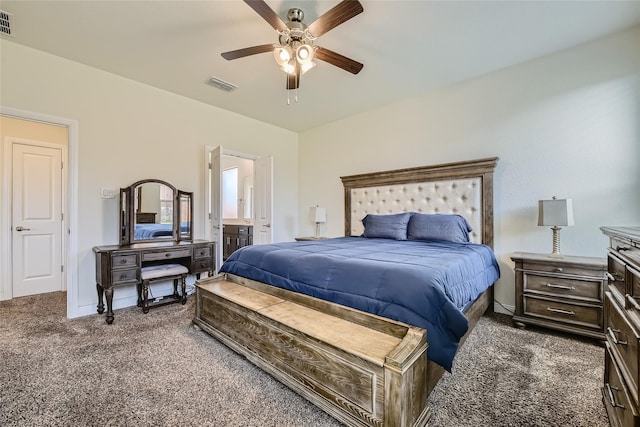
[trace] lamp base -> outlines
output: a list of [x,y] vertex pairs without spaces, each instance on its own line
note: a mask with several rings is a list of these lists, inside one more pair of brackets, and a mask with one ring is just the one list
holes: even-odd
[[319,239],[320,237],[320,223],[318,222],[316,222],[316,225],[314,238]]
[[551,229],[553,233],[553,244],[551,256],[556,256],[561,257],[562,255],[560,252],[560,232],[561,228],[554,225]]

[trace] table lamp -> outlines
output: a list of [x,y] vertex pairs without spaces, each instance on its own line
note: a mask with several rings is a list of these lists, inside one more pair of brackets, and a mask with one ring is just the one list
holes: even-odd
[[316,223],[315,233],[315,238],[320,238],[320,223],[326,222],[326,208],[317,206],[315,207],[311,207],[310,211],[312,220]]
[[555,195],[551,200],[538,200],[538,226],[550,226],[553,233],[553,247],[552,256],[561,256],[560,251],[560,231],[562,226],[574,226],[574,221],[572,203],[572,199],[558,199]]

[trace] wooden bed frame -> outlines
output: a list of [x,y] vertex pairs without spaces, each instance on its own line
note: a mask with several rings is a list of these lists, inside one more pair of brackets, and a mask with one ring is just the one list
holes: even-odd
[[[345,424],[356,426],[426,426],[431,415],[427,397],[445,371],[442,367],[426,359],[426,330],[230,274],[222,274],[197,281],[195,324]],[[368,213],[388,214],[409,211],[428,213],[460,213],[473,226],[472,240],[493,246],[493,175],[498,158],[487,158],[478,160],[342,177],[345,194],[345,236],[356,236],[362,233],[361,219]],[[464,342],[480,317],[493,306],[493,285],[464,311],[470,327],[460,343]]]

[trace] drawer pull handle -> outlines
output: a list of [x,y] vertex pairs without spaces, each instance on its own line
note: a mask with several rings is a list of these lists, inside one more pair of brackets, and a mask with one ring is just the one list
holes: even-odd
[[567,290],[575,290],[575,287],[573,286],[560,285],[549,283],[548,282],[546,286],[551,288]]
[[630,247],[618,246],[616,247],[616,251],[622,252],[623,251],[627,251],[631,249]]
[[572,311],[559,309],[548,307],[547,306],[547,311],[550,311],[556,313],[568,315],[574,315],[576,314]]
[[169,258],[171,255],[171,253],[167,253],[166,252],[165,257]]
[[127,277],[127,275],[125,274],[121,274],[120,276],[120,280],[125,280]]
[[608,279],[610,282],[614,282],[619,281],[624,282],[624,278],[622,277],[617,277],[612,274],[608,272],[606,272],[606,275]]
[[561,267],[557,267],[556,270],[556,272],[563,272],[563,268]]
[[635,299],[632,295],[627,294],[626,296],[627,300],[634,309],[640,311],[640,305]]
[[608,327],[608,332],[614,343],[614,344],[619,345],[627,345],[626,341],[619,340],[616,334],[620,333],[620,330],[614,329],[610,327]]
[[119,262],[122,264],[126,264],[127,262],[127,260],[125,259],[123,259]]
[[611,387],[609,383],[606,383],[606,386],[610,401],[611,406],[615,408],[615,407],[619,407],[620,408],[625,409],[624,405],[623,405],[616,403],[613,393],[614,389],[616,392],[620,390],[616,387]]

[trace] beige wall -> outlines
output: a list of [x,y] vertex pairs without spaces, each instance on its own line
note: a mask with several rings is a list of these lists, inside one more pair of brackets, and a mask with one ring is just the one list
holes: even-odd
[[313,233],[313,225],[307,219],[308,206],[327,206],[327,235],[343,235],[343,197],[340,176],[361,173],[495,156],[500,157],[495,177],[495,247],[503,275],[497,285],[496,300],[512,309],[515,304],[513,264],[508,257],[515,251],[551,253],[552,236],[549,228],[537,226],[537,201],[555,196],[573,198],[576,225],[561,230],[561,251],[567,255],[605,256],[607,241],[598,228],[603,225],[640,225],[640,27],[431,93],[426,94],[302,133],[300,137],[300,233]]
[[[78,273],[76,314],[95,313],[96,297],[93,246],[117,243],[118,213],[118,199],[101,199],[100,187],[121,188],[143,178],[158,178],[169,182],[178,188],[194,192],[194,228],[196,237],[204,236],[205,213],[204,200],[204,146],[222,145],[227,149],[260,157],[273,155],[274,173],[274,240],[290,240],[297,233],[298,157],[296,133],[279,128],[142,84],[13,43],[2,38],[0,42],[0,80],[1,90],[0,106],[74,120],[78,122],[77,173],[78,224],[76,232]],[[113,307],[135,304],[135,289],[116,290]],[[212,89],[203,85],[203,91]]]

